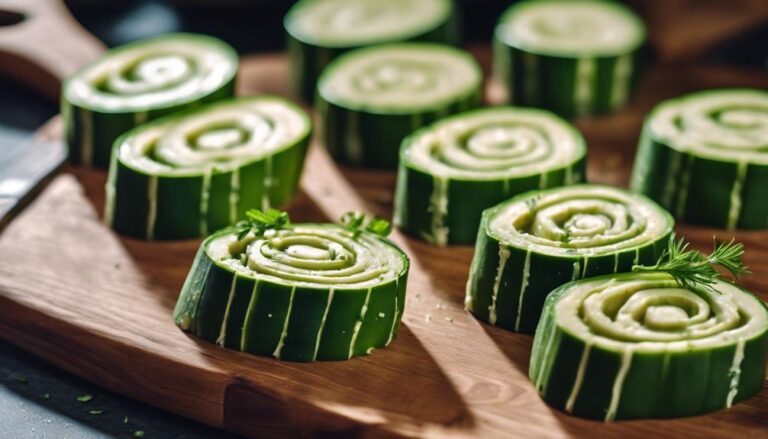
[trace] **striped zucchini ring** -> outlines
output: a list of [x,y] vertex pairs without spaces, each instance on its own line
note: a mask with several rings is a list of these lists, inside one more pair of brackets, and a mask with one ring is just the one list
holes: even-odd
[[654,199],[680,219],[695,223],[730,229],[768,229],[768,203],[765,196],[765,189],[768,185],[768,92],[756,89],[721,89],[694,93],[661,103],[648,115],[641,137],[631,183],[632,188]]
[[113,49],[66,80],[63,85],[61,108],[71,158],[75,163],[104,167],[108,166],[113,143],[116,138],[128,130],[158,117],[234,95],[235,79],[238,67],[238,55],[229,45],[215,38],[192,34],[171,34],[129,44]]
[[603,420],[692,416],[728,407],[761,391],[764,382],[768,344],[768,310],[758,298],[728,282],[718,281],[710,287],[683,288],[667,273],[626,273],[595,278],[567,284],[558,289],[547,298],[541,321],[536,332],[531,360],[530,377],[543,399],[550,405],[578,416]]
[[401,149],[395,207],[395,224],[403,230],[437,245],[471,243],[475,241],[482,211],[512,196],[535,189],[542,189],[582,182],[585,174],[586,147],[584,139],[576,129],[555,115],[543,110],[503,107],[495,107],[467,112],[441,120],[419,131],[406,139]]
[[182,329],[202,338],[228,348],[290,361],[342,360],[371,352],[375,348],[386,346],[394,337],[403,312],[409,262],[407,256],[391,242],[369,232],[362,232],[356,238],[348,229],[332,224],[295,224],[279,230],[269,230],[259,238],[251,232],[239,241],[237,229],[225,229],[212,235],[203,242],[182,290],[174,314],[175,321]]
[[506,90],[508,102],[518,105],[542,107],[567,117],[587,115],[615,110],[625,104],[638,77],[639,65],[642,61],[642,47],[645,41],[645,28],[640,18],[629,9],[618,2],[602,0],[526,0],[511,6],[502,16],[495,30],[494,47],[494,65],[495,77]]
[[483,214],[467,286],[465,306],[479,318],[493,325],[517,332],[534,333],[545,298],[552,290],[570,281],[604,274],[630,271],[633,265],[655,263],[665,249],[674,225],[672,217],[654,202],[644,197],[616,188],[597,185],[576,185],[541,191],[528,192],[487,210]]
[[454,43],[458,38],[453,11],[453,0],[303,0],[296,3],[285,16],[284,25],[288,35],[288,48],[291,65],[292,84],[295,92],[307,101],[313,101],[318,77],[327,64],[339,55],[351,49],[386,43],[409,41],[424,41],[440,43]]
[[203,236],[244,219],[246,210],[253,206],[267,208],[284,204],[295,194],[311,132],[311,120],[303,110],[282,98],[263,96],[234,99],[206,106],[191,112],[169,116],[134,129],[119,138],[115,145],[106,190],[105,222],[121,234],[148,240],[181,239]]
[[397,164],[399,147],[404,138],[415,130],[442,117],[479,106],[482,98],[482,72],[474,58],[466,52],[447,46],[428,43],[404,43],[372,47],[349,52],[336,59],[323,71],[318,87],[318,108],[322,121],[324,143],[335,158],[349,164],[393,169]]

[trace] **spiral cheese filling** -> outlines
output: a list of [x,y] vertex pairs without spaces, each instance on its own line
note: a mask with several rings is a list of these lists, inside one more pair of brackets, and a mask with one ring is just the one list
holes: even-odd
[[768,324],[765,313],[753,297],[745,294],[735,286],[721,282],[712,287],[683,288],[667,274],[636,275],[633,280],[587,281],[574,288],[556,304],[555,313],[558,323],[565,328],[579,334],[590,334],[598,344],[614,348],[627,343],[636,343],[651,349],[660,345],[683,349],[729,343],[757,332]]
[[296,142],[309,131],[309,123],[301,114],[281,100],[262,98],[258,101],[217,104],[204,111],[168,124],[159,124],[141,131],[120,145],[119,156],[127,164],[136,168],[164,173],[181,174],[211,167],[226,169],[268,156]]
[[292,10],[286,18],[286,28],[299,40],[324,46],[339,47],[362,46],[377,42],[394,41],[411,38],[434,29],[446,20],[451,11],[450,1],[442,0],[324,0],[322,1],[305,1]]
[[440,104],[450,103],[459,97],[472,95],[482,81],[482,75],[472,57],[449,47],[424,43],[410,43],[401,45],[381,46],[354,52],[354,56],[344,56],[335,61],[323,75],[318,85],[320,94],[325,100],[356,109],[373,111],[382,110],[401,111],[409,114],[422,109],[430,109]]
[[352,233],[338,226],[304,225],[285,229],[267,231],[263,237],[246,237],[246,249],[238,255],[239,243],[234,235],[226,235],[212,242],[208,251],[212,258],[222,261],[237,270],[258,278],[263,277],[268,279],[311,286],[366,287],[389,281],[400,275],[404,267],[400,253],[392,246],[371,235],[363,234],[353,237]]
[[623,249],[637,247],[655,240],[669,232],[670,222],[646,198],[605,187],[583,186],[574,186],[505,205],[490,218],[489,231],[503,243],[546,253],[569,255],[579,254],[590,255],[608,253]]
[[707,157],[730,162],[745,162],[768,165],[768,93],[755,90],[718,90],[695,94],[665,103],[652,113],[650,121],[651,135],[667,143],[672,148],[698,156]]
[[430,129],[419,133],[410,139],[405,154],[408,161],[418,167],[428,170],[431,174],[451,178],[493,178],[516,177],[538,174],[575,163],[583,156],[585,147],[582,136],[566,123],[550,114],[535,110],[512,108],[477,111],[450,118],[436,124]]
[[645,37],[644,27],[637,17],[623,6],[600,0],[584,0],[580,1],[562,0],[522,2],[503,17],[496,32],[497,38],[512,46],[528,51],[550,53],[562,53],[574,55],[620,55],[641,45]]
[[160,108],[198,97],[206,96],[234,77],[237,69],[237,56],[231,48],[209,38],[190,35],[160,37],[150,44],[129,46],[115,50],[90,66],[68,81],[65,91],[69,100],[75,104],[107,112],[132,111]]

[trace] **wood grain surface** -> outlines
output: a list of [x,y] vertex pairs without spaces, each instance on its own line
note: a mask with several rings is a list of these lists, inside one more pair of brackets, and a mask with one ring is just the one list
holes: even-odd
[[[550,409],[540,399],[526,377],[532,337],[505,332],[478,322],[463,310],[464,286],[472,253],[471,247],[435,248],[395,233],[394,238],[413,259],[405,316],[397,338],[390,347],[350,361],[307,364],[286,363],[226,350],[185,335],[172,324],[171,310],[200,240],[160,243],[148,243],[116,236],[100,222],[105,174],[100,171],[69,167],[0,236],[0,334],[10,341],[74,373],[116,391],[205,423],[252,436],[312,435],[325,432],[369,436],[494,437],[581,437],[595,435],[628,438],[695,436],[733,438],[765,435],[768,418],[768,391],[731,409],[700,417],[673,420],[602,423],[575,418]],[[651,70],[632,105],[616,115],[577,122],[589,141],[589,177],[593,181],[625,186],[643,114],[658,100],[682,92],[712,86],[745,85],[768,87],[766,75],[702,66],[666,65]],[[302,181],[302,192],[289,209],[295,221],[335,219],[346,210],[362,209],[386,216],[391,213],[394,172],[338,168],[319,145],[312,145]],[[240,94],[283,93],[288,64],[282,56],[261,56],[244,61],[239,89]],[[747,262],[756,274],[742,284],[768,300],[768,232],[738,233],[747,246]],[[725,240],[731,235],[718,230],[684,226],[678,229],[698,247],[709,248],[713,235]],[[478,58],[487,65],[488,51],[478,50]]]

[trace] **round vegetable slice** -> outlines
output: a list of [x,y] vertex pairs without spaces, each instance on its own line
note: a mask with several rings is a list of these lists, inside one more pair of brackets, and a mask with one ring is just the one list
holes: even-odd
[[284,204],[295,194],[311,132],[311,121],[306,112],[288,101],[278,97],[262,96],[235,99],[209,105],[185,114],[173,115],[141,126],[121,136],[115,144],[106,190],[105,221],[121,234],[149,240],[180,239],[203,236],[244,219],[246,210],[254,205],[267,208]]
[[229,45],[215,38],[192,34],[171,34],[129,44],[113,49],[66,80],[63,85],[61,108],[71,160],[76,163],[104,167],[108,165],[113,144],[117,137],[130,129],[161,116],[233,96],[238,63],[237,53]]
[[339,57],[324,70],[318,86],[318,110],[322,118],[324,143],[335,158],[348,164],[387,168],[395,167],[398,159],[398,150],[404,138],[415,130],[442,117],[478,106],[482,98],[482,73],[478,64],[469,53],[447,46],[427,43],[402,43],[355,50]]
[[547,298],[541,321],[536,332],[531,360],[530,378],[547,404],[578,416],[603,420],[692,416],[728,407],[759,392],[763,386],[768,346],[768,311],[763,303],[751,294],[730,283],[719,280],[710,286],[684,287],[666,273],[624,273],[579,281],[562,286]]
[[458,38],[453,16],[453,2],[449,0],[302,0],[295,4],[285,17],[284,26],[288,34],[288,48],[292,67],[291,72],[294,91],[308,101],[313,101],[318,77],[328,63],[342,53],[351,49],[379,44],[406,41],[424,41],[440,43],[454,43]]
[[288,224],[279,229],[267,229],[262,234],[231,228],[215,233],[203,242],[182,290],[174,314],[175,321],[184,330],[204,339],[228,348],[290,361],[341,360],[368,353],[374,349],[388,345],[395,335],[404,309],[409,262],[407,256],[391,242],[369,231],[355,231],[335,224]]
[[496,107],[467,112],[441,120],[419,131],[406,139],[401,148],[395,208],[395,224],[404,231],[438,245],[471,243],[475,241],[482,211],[512,196],[535,189],[543,189],[583,182],[585,173],[586,148],[584,139],[574,127],[548,111],[508,107]]
[[632,189],[644,193],[664,206],[678,218],[685,221],[730,229],[768,229],[768,203],[765,196],[765,189],[768,185],[768,91],[753,89],[722,89],[695,93],[660,103],[648,116],[641,136],[631,182]]
[[611,111],[625,104],[637,79],[646,35],[643,23],[631,10],[617,2],[601,0],[531,0],[516,3],[503,14],[495,30],[494,49],[494,67],[496,79],[505,87],[508,101],[513,104],[546,108],[567,117],[587,115]]
[[672,217],[658,205],[645,197],[612,187],[596,185],[575,185],[548,190],[528,192],[487,210],[483,214],[467,286],[465,306],[479,318],[493,325],[517,332],[532,333],[536,327],[545,298],[552,290],[570,281],[604,274],[630,271],[634,265],[655,263],[663,251],[675,224]]

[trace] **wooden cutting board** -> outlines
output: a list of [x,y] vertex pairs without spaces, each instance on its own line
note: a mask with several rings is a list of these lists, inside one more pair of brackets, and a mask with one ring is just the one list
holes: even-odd
[[[152,243],[118,237],[100,222],[106,177],[103,171],[66,167],[0,235],[0,337],[101,386],[210,425],[256,437],[275,437],[341,434],[352,436],[513,437],[584,437],[591,436],[631,438],[695,436],[732,438],[765,435],[768,424],[768,391],[727,411],[686,419],[602,423],[570,417],[545,406],[526,377],[532,337],[509,333],[478,322],[463,310],[464,287],[472,254],[472,247],[435,248],[394,233],[394,239],[411,257],[413,263],[404,318],[396,339],[388,348],[346,362],[288,363],[226,350],[185,335],[174,326],[170,313],[200,240]],[[682,92],[713,86],[734,85],[768,87],[766,74],[690,65],[663,65],[652,68],[631,106],[616,115],[577,122],[589,141],[589,178],[596,182],[625,185],[643,115],[656,101]],[[331,221],[347,210],[365,210],[384,216],[390,215],[395,172],[338,168],[319,145],[312,145],[305,169],[301,193],[289,208],[293,220]],[[238,87],[240,94],[284,93],[288,64],[282,55],[245,58]],[[742,284],[768,300],[768,231],[736,234],[747,246],[747,262],[756,274]],[[683,226],[678,229],[699,248],[709,249],[713,237],[729,239],[731,235],[719,230]],[[42,137],[54,141],[61,132],[55,123],[47,128]],[[488,49],[475,50],[482,63],[488,67]]]

